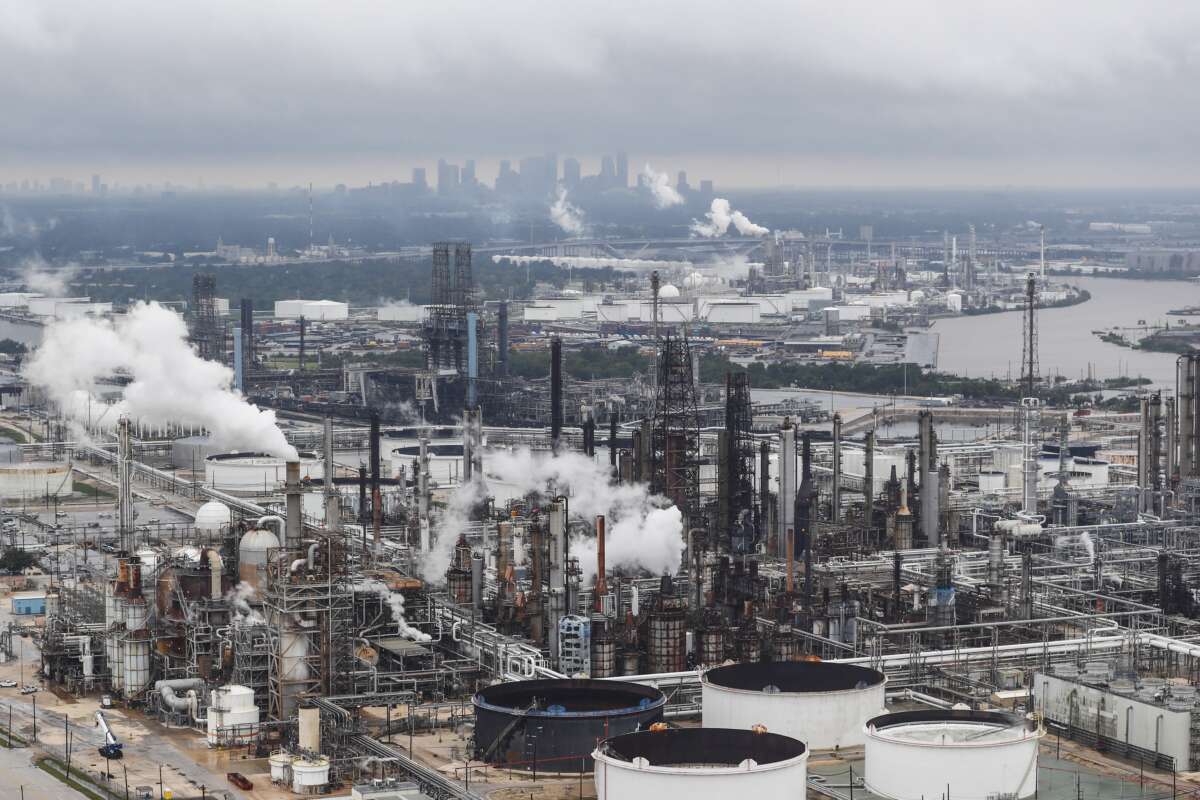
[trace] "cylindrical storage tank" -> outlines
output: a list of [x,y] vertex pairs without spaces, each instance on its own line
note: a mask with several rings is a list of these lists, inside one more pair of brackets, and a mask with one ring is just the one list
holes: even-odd
[[747,798],[803,798],[807,782],[808,751],[801,741],[775,733],[713,728],[686,728],[632,733],[606,739],[594,750],[596,796],[601,800],[662,800],[666,798]]
[[657,688],[618,681],[576,679],[572,680],[535,680],[497,684],[483,689],[472,698],[475,711],[475,757],[488,763],[533,770],[535,759],[538,771],[577,772],[591,769],[591,753],[597,741],[609,736],[641,730],[662,719],[665,697]]
[[886,678],[881,672],[860,666],[819,662],[767,662],[734,664],[709,670],[702,675],[702,710],[704,727],[748,729],[755,725],[764,725],[768,730],[801,740],[812,750],[853,747],[864,743],[863,723],[884,711]]
[[27,499],[44,498],[48,496],[61,497],[70,496],[73,492],[72,468],[69,464],[52,462],[22,462],[20,463],[0,463],[0,498],[9,499]]
[[1022,798],[1033,796],[1036,788],[1038,745],[1044,730],[1031,720],[1012,713],[962,710],[923,710],[886,714],[866,722],[865,785],[869,791],[892,800],[921,800],[925,798],[950,796],[959,800],[981,800],[998,796]]
[[304,706],[299,709],[298,742],[300,748],[311,753],[320,753],[320,709],[315,706]]
[[[205,460],[205,483],[208,487],[236,494],[244,495],[276,492],[283,487],[286,477],[286,460],[263,453],[224,453],[210,456]],[[323,462],[310,452],[301,452],[300,457],[300,476],[302,480],[322,477]]]
[[284,752],[278,752],[271,755],[268,760],[270,769],[271,782],[279,784],[286,784],[291,782],[291,767],[295,757],[288,753]]
[[207,715],[207,737],[209,746],[237,745],[250,743],[257,739],[259,724],[259,710],[254,701],[254,691],[250,687],[239,685],[225,685],[212,690]]
[[265,529],[251,529],[244,534],[239,542],[238,563],[238,579],[259,591],[263,589],[265,584],[265,572],[269,551],[280,548],[280,543],[275,533]]
[[182,470],[202,471],[205,466],[205,460],[210,456],[220,453],[221,449],[207,436],[188,436],[172,441],[170,458],[172,467]]
[[321,755],[310,758],[298,758],[292,762],[291,766],[293,791],[298,794],[306,795],[319,794],[324,790],[329,781],[329,760]]

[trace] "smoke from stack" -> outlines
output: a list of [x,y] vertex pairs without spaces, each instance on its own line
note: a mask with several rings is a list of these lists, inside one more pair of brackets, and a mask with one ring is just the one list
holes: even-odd
[[714,198],[711,203],[710,210],[705,215],[707,221],[693,220],[690,227],[691,231],[696,235],[707,238],[713,238],[725,235],[731,225],[743,236],[762,236],[769,233],[769,229],[754,223],[743,213],[732,209],[729,201],[724,198]]
[[567,190],[563,187],[558,187],[555,202],[551,205],[549,213],[550,219],[566,233],[573,235],[580,235],[584,232],[583,212],[567,200]]
[[682,204],[685,198],[671,185],[669,176],[665,173],[661,173],[654,171],[648,162],[644,167],[642,174],[644,185],[648,187],[657,208],[663,209]]
[[[124,316],[114,321],[84,318],[56,322],[47,327],[41,346],[26,364],[23,373],[30,382],[43,388],[65,415],[79,426],[87,423],[104,428],[113,428],[122,413],[143,424],[192,426],[207,429],[216,447],[264,452],[293,461],[299,457],[276,424],[274,412],[253,406],[232,389],[234,372],[222,364],[199,358],[188,342],[186,326],[180,314],[154,303],[138,303]],[[113,408],[97,399],[97,381],[117,373],[131,377],[122,400]]]

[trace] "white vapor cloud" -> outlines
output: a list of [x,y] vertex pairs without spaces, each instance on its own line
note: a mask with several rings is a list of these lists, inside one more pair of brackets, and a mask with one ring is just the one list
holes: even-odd
[[21,267],[20,279],[27,291],[40,293],[53,297],[67,296],[70,283],[75,279],[79,271],[78,266],[73,264],[60,267],[52,267],[40,258],[30,258],[25,260]]
[[99,379],[118,373],[130,376],[131,382],[124,387],[123,400],[105,414],[104,427],[112,427],[122,412],[148,425],[178,425],[206,427],[218,447],[266,452],[293,460],[297,455],[275,422],[274,412],[251,405],[231,388],[233,373],[227,366],[200,358],[188,343],[186,326],[181,315],[156,303],[138,303],[116,320],[81,318],[55,322],[46,328],[42,343],[24,367],[25,378],[44,389],[66,416],[85,422],[93,409],[105,407],[97,399]]
[[567,200],[567,190],[560,186],[557,190],[555,202],[551,205],[549,213],[550,219],[566,233],[576,237],[584,232],[583,212]]
[[654,171],[649,163],[646,163],[642,172],[646,185],[650,190],[655,204],[659,209],[663,209],[684,203],[684,198],[670,182],[668,174]]
[[751,222],[742,211],[732,210],[728,200],[717,197],[711,202],[710,211],[705,213],[706,221],[693,220],[690,227],[691,231],[696,235],[707,238],[712,238],[725,235],[731,225],[743,236],[762,236],[769,233],[769,229]]

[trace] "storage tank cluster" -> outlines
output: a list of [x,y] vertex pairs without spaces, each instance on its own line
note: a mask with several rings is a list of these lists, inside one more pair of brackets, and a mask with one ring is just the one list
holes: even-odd
[[885,676],[876,670],[854,665],[819,662],[769,662],[733,664],[709,670],[702,676],[703,727],[745,729],[761,724],[771,731],[798,739],[814,750],[861,746],[865,739],[864,723],[885,711]]
[[667,729],[663,726],[655,726],[650,730],[619,735],[604,740],[592,754],[595,764],[594,778],[598,800],[661,800],[667,798],[706,799],[803,797],[807,784],[808,750],[803,743],[791,737],[771,732],[761,727],[751,730],[712,728]]

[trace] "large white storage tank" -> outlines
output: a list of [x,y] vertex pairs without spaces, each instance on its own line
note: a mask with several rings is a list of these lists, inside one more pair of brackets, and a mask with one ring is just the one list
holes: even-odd
[[276,300],[274,307],[274,316],[278,318],[297,318],[302,315],[304,306],[308,301],[302,299]]
[[761,314],[759,305],[754,302],[714,302],[708,307],[706,317],[708,322],[712,323],[743,324],[751,324],[760,322]]
[[1038,742],[1044,731],[1036,722],[1019,715],[1002,712],[943,710],[923,710],[888,714],[869,720],[866,725],[865,784],[868,791],[893,800],[915,800],[948,796],[964,800],[983,800],[990,797],[1026,798],[1036,794]]
[[303,795],[313,795],[323,793],[329,781],[329,760],[323,756],[296,758],[291,764],[292,786],[294,792]]
[[592,754],[595,763],[594,776],[597,800],[662,800],[666,798],[685,798],[689,800],[714,800],[803,797],[807,781],[808,752],[802,742],[783,735],[762,731],[703,728],[685,728],[642,731],[609,738],[601,743]]
[[310,320],[320,320],[324,321],[335,320],[347,320],[349,315],[348,303],[328,300],[306,301],[301,308],[301,315]]
[[47,496],[62,497],[72,494],[73,490],[72,470],[69,464],[50,462],[19,462],[17,463],[0,463],[0,498],[9,499],[26,499],[43,498]]
[[[281,489],[286,479],[286,460],[263,453],[225,453],[211,456],[205,460],[205,485],[211,488],[237,494],[271,493]],[[300,457],[300,476],[302,480],[321,478],[323,473],[323,462],[312,452],[301,452]]]
[[817,662],[737,663],[709,670],[702,676],[703,727],[747,729],[757,724],[765,725],[768,730],[798,739],[814,750],[860,746],[864,741],[864,723],[885,711],[885,676],[876,670],[854,665]]
[[410,304],[401,302],[380,307],[376,313],[377,320],[383,322],[394,322],[415,323],[424,321],[428,315],[428,306]]
[[254,701],[254,690],[241,685],[226,685],[212,690],[210,703],[207,713],[207,742],[211,747],[244,744],[256,741],[258,735],[259,719],[259,710]]

